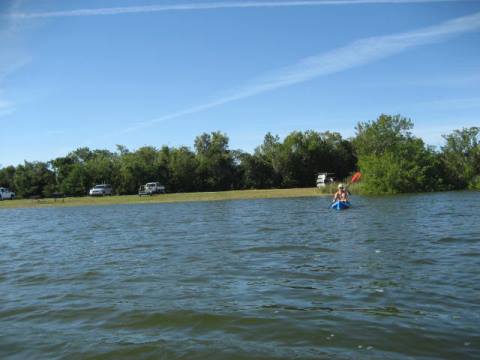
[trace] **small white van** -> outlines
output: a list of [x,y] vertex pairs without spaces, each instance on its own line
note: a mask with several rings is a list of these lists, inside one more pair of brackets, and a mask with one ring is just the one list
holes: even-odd
[[138,194],[141,196],[142,195],[165,194],[165,186],[162,185],[158,182],[151,182],[144,185],[142,185],[139,190]]
[[15,197],[15,193],[10,191],[10,190],[6,188],[0,187],[0,201],[3,200],[13,200]]
[[91,190],[90,188],[89,195],[92,196],[101,196],[112,195],[113,191],[111,185],[107,184],[102,184],[94,186]]

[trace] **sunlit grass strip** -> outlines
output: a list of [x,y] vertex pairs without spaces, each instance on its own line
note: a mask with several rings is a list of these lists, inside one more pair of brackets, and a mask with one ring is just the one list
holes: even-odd
[[42,199],[38,200],[24,199],[0,202],[0,209],[7,208],[35,208],[50,207],[103,205],[126,204],[170,203],[181,202],[212,201],[252,199],[284,198],[299,197],[311,197],[331,194],[333,186],[327,186],[321,189],[311,188],[277,189],[259,190],[241,190],[217,192],[207,192],[187,193],[165,194],[150,196],[126,195],[118,196],[96,197],[69,197],[62,199]]

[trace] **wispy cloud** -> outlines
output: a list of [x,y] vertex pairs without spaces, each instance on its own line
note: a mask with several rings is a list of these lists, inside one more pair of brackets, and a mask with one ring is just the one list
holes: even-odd
[[11,13],[10,16],[14,18],[28,19],[37,18],[70,17],[75,16],[98,16],[128,14],[162,12],[185,11],[213,10],[230,9],[264,8],[285,7],[332,6],[378,4],[400,4],[423,3],[432,3],[470,1],[476,0],[304,0],[306,1],[298,0],[296,1],[246,1],[216,2],[192,3],[157,5],[100,8],[80,9],[59,11],[41,12],[19,12]]
[[[5,82],[8,77],[26,64],[29,60],[28,58],[18,46],[17,44],[17,40],[19,32],[18,24],[18,20],[14,19],[8,19],[1,23],[0,36],[0,117],[8,115],[15,111],[15,104],[7,98],[5,87]],[[11,11],[15,11],[20,6],[20,1],[17,0],[1,4]]]
[[232,90],[225,95],[203,104],[168,114],[148,121],[137,123],[121,131],[121,133],[126,133],[151,126],[155,124],[208,110],[231,102],[308,81],[318,77],[336,73],[371,63],[420,46],[443,41],[455,36],[480,29],[480,12],[471,15],[457,18],[432,26],[408,32],[384,36],[372,37],[358,40],[346,46],[319,55],[306,58],[291,66],[286,67],[248,82],[245,86]]

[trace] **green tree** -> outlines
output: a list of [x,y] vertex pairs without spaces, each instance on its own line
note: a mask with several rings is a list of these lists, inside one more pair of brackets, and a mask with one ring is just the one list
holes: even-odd
[[[256,177],[260,184],[264,184],[267,187],[279,187],[282,183],[283,156],[282,151],[282,144],[278,135],[272,135],[269,131],[265,136],[262,144],[255,149],[254,157],[252,165],[256,168],[250,169],[252,181]],[[253,172],[258,169],[263,173],[255,175]],[[259,185],[255,185],[256,188]]]
[[[269,186],[298,187],[315,186],[316,176],[319,172],[334,172],[337,178],[345,177],[354,170],[356,161],[351,142],[343,139],[340,134],[328,132],[321,133],[310,130],[303,132],[297,131],[291,132],[281,143],[278,136],[267,134],[262,145],[255,150],[254,158],[246,158],[249,168],[263,170],[262,183]],[[251,180],[255,178],[254,171],[246,172]],[[270,177],[271,181],[265,181],[266,177]]]
[[232,189],[235,181],[235,166],[233,157],[228,147],[229,138],[221,132],[213,132],[210,134],[204,133],[196,138],[194,143],[198,165],[197,168],[197,176],[199,180],[199,184],[200,190],[211,191],[227,190]]
[[188,147],[179,147],[171,150],[169,160],[169,179],[167,191],[178,192],[191,192],[198,189],[197,169],[198,163],[194,153]]
[[239,162],[237,171],[238,173],[238,178],[242,180],[238,186],[239,188],[258,189],[270,188],[274,186],[274,179],[275,177],[272,165],[262,156],[257,154],[239,153],[237,157]]
[[363,174],[363,189],[369,193],[392,193],[431,191],[438,188],[439,179],[435,178],[435,154],[432,149],[425,146],[422,140],[413,136],[411,132],[413,124],[410,120],[399,116],[381,115],[376,121],[359,123],[356,129],[357,133],[354,144],[358,159],[358,164]]
[[78,196],[87,194],[89,189],[96,184],[103,183],[107,183],[112,184],[115,191],[119,184],[119,178],[118,174],[120,165],[118,155],[107,150],[91,150],[87,148],[80,148],[68,154],[66,157],[60,157],[53,160],[49,163],[55,173],[57,189],[68,195]]
[[117,155],[107,150],[95,150],[84,164],[86,173],[89,174],[87,178],[90,183],[88,187],[90,188],[96,184],[111,184],[114,191],[118,192],[118,186],[120,183],[118,176],[118,170],[120,166]]
[[285,139],[282,146],[284,154],[281,158],[285,162],[282,168],[283,185],[288,186],[315,186],[317,172],[333,172],[337,178],[341,179],[347,176],[350,172],[354,170],[355,160],[350,142],[343,139],[340,134],[331,132],[319,133],[314,131],[298,132],[296,131],[289,134]]
[[[65,194],[70,195],[76,195],[85,194],[84,192],[78,193],[72,189],[72,183],[68,180],[74,166],[81,166],[74,157],[70,156],[60,157],[50,161],[50,165],[54,172],[55,176],[55,180],[57,189]],[[77,185],[73,186],[77,188]]]
[[25,162],[24,164],[18,166],[15,173],[14,182],[17,193],[20,197],[39,196],[50,196],[55,190],[56,181],[54,172],[49,167],[48,163],[38,162]]
[[16,191],[14,181],[16,170],[17,169],[13,166],[9,166],[4,168],[0,169],[0,187],[4,187],[8,188],[13,191]]
[[81,147],[83,148],[79,148],[72,152],[67,155],[69,157],[73,158],[75,162],[80,163],[84,163],[92,159],[94,155],[94,153],[87,147]]
[[92,182],[87,170],[83,163],[75,163],[70,166],[67,174],[62,180],[60,184],[60,191],[65,194],[69,196],[85,196],[91,186]]
[[168,172],[169,150],[166,146],[159,151],[155,148],[151,146],[146,146],[138,149],[134,152],[124,151],[119,158],[119,166],[117,171],[119,179],[118,181],[119,192],[125,194],[131,194],[136,193],[140,185],[146,184],[147,182],[160,181],[164,182],[168,180]]
[[453,188],[460,189],[468,187],[475,189],[480,189],[480,127],[471,127],[453,131],[452,133],[444,136],[446,143],[442,148],[442,156],[446,174],[447,181],[451,184]]
[[157,153],[154,164],[155,170],[155,177],[152,181],[156,181],[160,182],[168,187],[166,188],[171,188],[170,179],[171,178],[170,169],[171,156],[172,150],[167,146],[163,146]]

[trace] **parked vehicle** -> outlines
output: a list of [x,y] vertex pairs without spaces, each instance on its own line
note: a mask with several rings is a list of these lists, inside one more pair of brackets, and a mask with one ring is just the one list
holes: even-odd
[[99,184],[101,185],[97,185],[91,189],[90,188],[89,195],[92,196],[101,196],[112,195],[113,191],[111,185],[107,184]]
[[0,187],[0,201],[3,200],[13,200],[15,197],[16,196],[14,192],[12,192],[8,189],[6,188]]
[[144,195],[148,195],[150,196],[154,194],[166,193],[165,192],[165,187],[159,183],[157,182],[150,182],[140,187],[138,193],[140,196]]
[[332,173],[323,172],[318,174],[316,183],[318,188],[324,187],[326,184],[335,182],[334,181],[334,178],[332,177],[333,173]]

